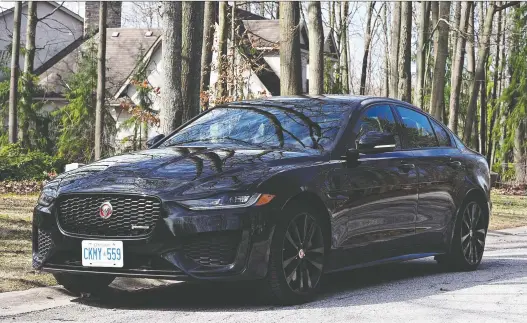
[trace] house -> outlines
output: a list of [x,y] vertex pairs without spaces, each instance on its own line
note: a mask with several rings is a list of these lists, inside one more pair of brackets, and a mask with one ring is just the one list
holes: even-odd
[[[35,40],[36,50],[34,65],[37,72],[48,64],[52,65],[56,56],[63,51],[67,52],[72,47],[78,46],[78,41],[83,37],[83,18],[73,12],[65,7],[53,1],[35,2],[37,3],[37,18],[43,19],[37,23]],[[14,9],[13,8],[0,12],[0,66],[9,66],[11,58],[12,36],[12,31],[14,19]],[[27,11],[27,1],[22,6],[21,33],[21,47],[24,48],[26,39]],[[20,68],[24,69],[24,60],[22,52],[20,58]],[[9,76],[0,73],[0,81],[4,80]]]
[[[107,43],[106,71],[108,96],[107,100],[111,107],[112,114],[116,121],[118,129],[116,145],[123,149],[127,148],[121,144],[128,138],[134,135],[133,130],[122,126],[132,115],[129,108],[131,104],[139,104],[137,88],[132,81],[139,68],[143,69],[147,82],[153,87],[163,90],[162,73],[162,30],[156,29],[119,28],[107,28]],[[240,20],[238,31],[241,46],[238,46],[240,53],[236,55],[237,74],[242,83],[237,90],[241,97],[246,98],[264,95],[280,95],[279,20],[270,20],[238,8],[237,16]],[[99,38],[99,33],[85,40],[54,64],[39,73],[40,84],[46,91],[46,96],[39,99],[46,101],[45,110],[50,111],[67,104],[64,94],[68,77],[75,72],[77,59],[80,54],[92,42]],[[306,26],[301,24],[302,75],[304,92],[307,92],[309,76],[307,72],[308,62],[308,35]],[[325,53],[329,60],[337,61],[336,45],[332,34],[326,29],[325,34]],[[211,88],[215,86],[218,76],[214,63],[217,57],[214,52],[211,76]],[[151,108],[155,111],[159,111],[160,101],[155,93],[151,93],[152,104]],[[142,141],[158,133],[158,126],[151,126],[147,134],[142,136]],[[217,48],[217,37],[212,48]]]

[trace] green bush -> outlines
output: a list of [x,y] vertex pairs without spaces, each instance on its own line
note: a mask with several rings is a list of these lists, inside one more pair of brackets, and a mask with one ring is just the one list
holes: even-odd
[[9,144],[0,147],[0,181],[10,180],[14,181],[25,180],[45,180],[54,176],[58,170],[60,170],[64,163],[61,160],[39,151],[32,151],[21,148],[19,144]]

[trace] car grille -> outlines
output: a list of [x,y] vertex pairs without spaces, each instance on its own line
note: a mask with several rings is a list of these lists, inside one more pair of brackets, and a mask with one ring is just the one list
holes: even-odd
[[[161,203],[157,198],[138,196],[89,195],[70,195],[60,198],[58,202],[57,213],[59,224],[63,230],[69,233],[88,236],[115,237],[136,237],[145,236],[151,233],[154,229],[157,221],[161,214]],[[109,218],[103,219],[99,214],[99,208],[103,202],[110,202],[113,208],[113,212]]]
[[183,250],[186,257],[204,266],[223,266],[233,263],[237,253],[237,249],[240,242],[241,232],[237,231],[226,231],[222,232],[201,233],[194,236],[183,243]]
[[47,256],[52,246],[51,234],[47,232],[43,231],[39,229],[37,235],[37,252],[36,257],[38,262],[42,262]]

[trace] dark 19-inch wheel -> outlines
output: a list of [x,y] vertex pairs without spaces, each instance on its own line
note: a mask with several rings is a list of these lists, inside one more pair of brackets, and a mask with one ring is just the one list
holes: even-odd
[[436,260],[441,264],[447,266],[449,269],[466,271],[475,270],[480,263],[483,255],[487,230],[488,224],[488,214],[479,202],[475,200],[471,200],[465,203],[461,213],[456,220],[452,244],[450,253],[444,255],[438,256]]
[[326,223],[320,215],[314,213],[312,208],[296,205],[287,208],[284,216],[277,225],[271,246],[268,275],[266,279],[266,283],[275,301],[284,305],[303,303],[312,299],[319,288],[329,247]]
[[78,295],[82,293],[91,293],[93,294],[104,291],[112,281],[116,278],[112,276],[102,275],[91,275],[77,274],[61,273],[57,273],[53,275],[57,281],[59,285],[61,285],[67,290],[73,294]]

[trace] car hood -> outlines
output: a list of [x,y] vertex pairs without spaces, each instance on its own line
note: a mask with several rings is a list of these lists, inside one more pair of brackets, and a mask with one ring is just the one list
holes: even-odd
[[322,159],[320,155],[307,152],[237,148],[172,147],[147,150],[111,157],[62,174],[49,183],[46,188],[56,189],[57,194],[73,193],[102,192],[155,195],[165,198],[176,199],[186,198],[190,195],[209,195],[213,192],[249,189],[274,173],[301,163]]

